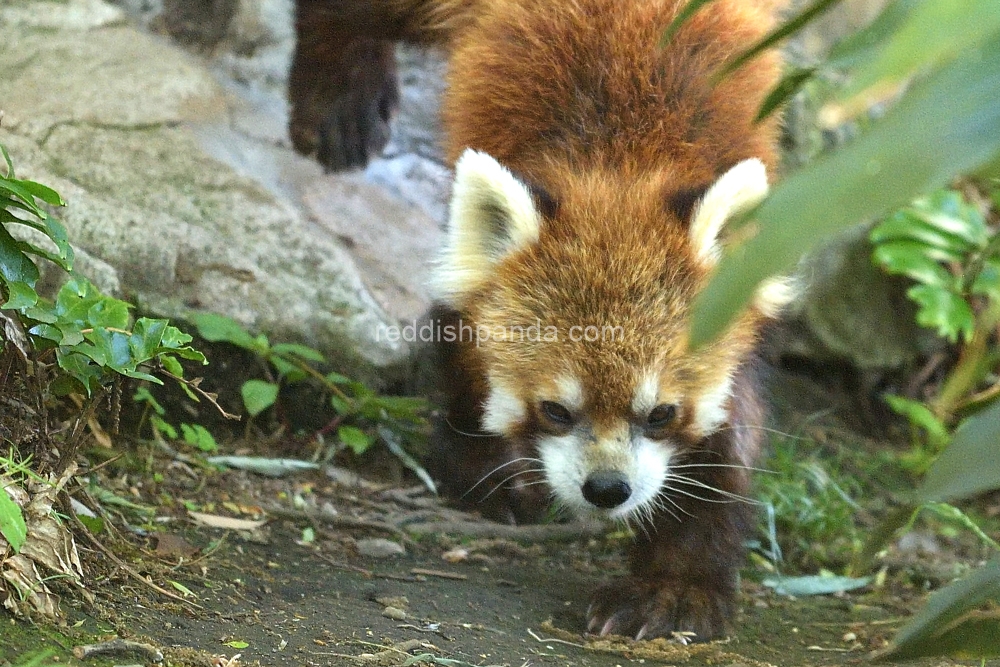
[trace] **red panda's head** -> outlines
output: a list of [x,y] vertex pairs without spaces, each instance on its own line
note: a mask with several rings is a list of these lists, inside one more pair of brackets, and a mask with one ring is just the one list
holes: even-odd
[[467,345],[486,384],[481,428],[533,446],[558,501],[574,510],[599,510],[614,518],[629,519],[655,506],[673,465],[700,441],[726,424],[734,376],[755,345],[760,322],[783,306],[789,295],[783,282],[770,282],[759,290],[753,307],[714,343],[694,352],[688,349],[687,336],[692,298],[704,285],[719,256],[718,236],[726,220],[760,201],[768,190],[764,166],[758,159],[738,163],[706,189],[687,220],[668,207],[670,174],[640,175],[625,182],[604,174],[568,175],[556,184],[559,205],[540,200],[529,187],[487,154],[468,150],[457,163],[448,239],[433,280],[438,298],[459,313],[472,341]]

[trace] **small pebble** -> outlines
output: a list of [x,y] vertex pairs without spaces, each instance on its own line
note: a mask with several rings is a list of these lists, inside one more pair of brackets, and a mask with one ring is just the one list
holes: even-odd
[[405,620],[407,616],[406,612],[398,608],[390,606],[386,606],[382,611],[382,616],[399,621]]
[[406,554],[405,548],[396,542],[382,538],[358,539],[356,546],[360,555],[369,557],[380,558],[384,558],[397,556]]

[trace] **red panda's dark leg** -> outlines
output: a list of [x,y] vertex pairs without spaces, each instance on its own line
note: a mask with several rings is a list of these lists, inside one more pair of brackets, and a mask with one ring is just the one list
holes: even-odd
[[297,41],[289,78],[290,117],[289,132],[295,149],[304,154],[314,154],[327,170],[338,170],[365,165],[370,157],[380,151],[389,137],[389,120],[398,103],[398,99],[393,42],[362,35],[333,11],[335,3],[299,0],[296,19]]
[[[588,632],[646,637],[667,636],[673,631],[694,632],[699,642],[724,635],[737,611],[738,591],[738,572],[745,558],[745,540],[752,534],[755,512],[751,499],[750,467],[761,444],[762,409],[753,383],[745,372],[736,379],[730,425],[702,441],[677,463],[707,466],[683,468],[682,473],[701,485],[684,485],[668,481],[663,492],[662,504],[651,520],[636,530],[637,535],[629,553],[630,575],[602,586],[595,594],[588,615]],[[671,485],[682,492],[670,492]]]

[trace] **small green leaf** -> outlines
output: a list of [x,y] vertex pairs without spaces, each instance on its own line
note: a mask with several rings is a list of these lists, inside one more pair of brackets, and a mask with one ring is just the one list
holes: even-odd
[[38,301],[38,296],[33,287],[23,282],[13,281],[6,283],[8,298],[1,308],[6,309],[15,309],[20,310],[33,307]]
[[950,440],[950,434],[945,424],[933,414],[930,408],[921,402],[894,395],[885,395],[884,398],[894,412],[907,418],[910,423],[922,429],[927,435],[929,442],[936,451],[944,448]]
[[178,432],[173,426],[161,418],[157,415],[151,415],[150,420],[151,426],[163,437],[169,440],[176,440],[178,437]]
[[369,449],[372,443],[372,439],[363,431],[355,427],[349,426],[342,426],[338,428],[338,437],[339,441],[350,449],[354,454],[358,455],[362,454]]
[[50,205],[59,206],[65,206],[65,203],[57,192],[46,186],[36,182],[28,180],[17,181],[23,189],[28,193]]
[[159,356],[160,363],[167,372],[179,378],[183,378],[183,366],[174,356],[163,354]]
[[190,318],[197,329],[200,336],[206,340],[213,342],[226,342],[254,352],[259,352],[259,340],[250,335],[242,326],[234,320],[225,316],[213,313],[203,313],[193,313]]
[[167,580],[170,585],[178,591],[185,597],[193,597],[197,599],[197,596],[188,588],[184,585],[179,582],[171,580]]
[[256,379],[252,379],[245,382],[240,389],[244,404],[248,412],[252,417],[256,416],[273,405],[277,399],[280,387],[276,384]]
[[922,243],[910,241],[889,241],[877,245],[873,251],[873,257],[888,273],[896,275],[904,275],[918,282],[950,290],[958,287],[956,277],[947,270],[937,261],[933,258],[928,256],[927,247]]
[[297,356],[303,360],[319,364],[325,363],[325,358],[321,353],[314,349],[304,345],[289,343],[280,343],[272,345],[271,350],[272,354]]
[[231,648],[242,650],[250,646],[248,642],[237,640],[232,640],[223,644]]
[[139,387],[131,399],[137,403],[145,403],[153,409],[155,413],[162,416],[165,415],[165,410],[163,407],[146,387]]
[[26,540],[27,534],[27,529],[21,509],[11,498],[4,487],[0,487],[0,532],[16,554],[19,553]]
[[0,225],[0,276],[7,282],[21,282],[33,287],[40,276],[38,269],[28,256],[22,251],[20,242],[13,238],[4,226]]
[[975,314],[967,302],[960,295],[929,285],[917,285],[907,290],[907,296],[919,305],[915,321],[922,326],[936,330],[938,335],[954,343],[960,336],[966,341],[971,340],[975,327]]
[[183,439],[185,443],[194,447],[203,452],[210,453],[217,451],[218,446],[214,438],[206,428],[198,424],[190,424],[182,423],[180,426]]
[[976,494],[1000,488],[1000,459],[997,455],[997,445],[1000,441],[1000,401],[996,401],[993,405],[962,422],[956,430],[951,443],[931,465],[916,495],[918,502],[923,503],[934,501],[946,502],[972,496]]

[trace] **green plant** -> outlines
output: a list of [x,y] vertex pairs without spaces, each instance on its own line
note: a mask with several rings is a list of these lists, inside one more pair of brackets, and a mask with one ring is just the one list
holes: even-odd
[[[828,119],[852,118],[876,100],[899,99],[882,117],[868,126],[857,139],[796,171],[779,184],[762,204],[731,225],[744,242],[728,249],[716,272],[693,306],[691,345],[701,346],[725,330],[767,277],[791,271],[798,259],[824,238],[847,227],[883,217],[923,195],[945,186],[958,175],[1000,178],[1000,28],[1000,16],[994,0],[892,0],[871,25],[838,44],[824,63],[795,71],[769,96],[763,117],[814,76],[832,71],[849,73],[849,80],[821,113]],[[906,523],[914,508],[929,502],[947,502],[1000,486],[1000,458],[995,454],[1000,435],[1000,404],[991,394],[974,403],[967,398],[980,384],[991,357],[984,355],[981,363],[966,363],[967,376],[953,371],[932,409],[922,412],[897,401],[897,407],[927,424],[940,419],[949,427],[936,433],[933,448],[940,451],[908,506],[889,519],[880,536],[885,538]],[[1000,602],[1000,566],[993,564],[939,592],[895,639],[886,657],[940,654],[986,657],[1000,654],[1000,615],[994,612],[976,611],[985,601]],[[968,297],[975,282],[963,273],[961,282],[924,283],[917,294],[926,304],[925,318],[962,338],[970,330],[957,297]],[[818,0],[733,61],[733,68],[806,22],[838,0]],[[978,326],[984,347],[996,335],[987,315],[984,322],[973,322],[966,349],[976,344]],[[692,0],[678,21],[712,1]],[[922,261],[928,280],[947,278],[941,272]]]
[[[203,355],[187,345],[192,338],[164,320],[142,317],[131,323],[128,303],[102,294],[84,278],[72,275],[52,301],[38,295],[34,288],[41,274],[32,256],[50,261],[60,268],[72,272],[73,254],[64,227],[43,208],[42,203],[57,206],[65,205],[60,196],[48,187],[28,180],[17,179],[7,150],[0,146],[7,168],[5,175],[0,175],[0,293],[6,318],[23,337],[7,335],[8,342],[13,342],[38,373],[42,372],[46,358],[54,357],[59,372],[50,375],[49,389],[58,396],[77,391],[91,397],[119,375],[163,383],[141,367],[157,364],[176,377],[183,378],[183,371],[177,357],[206,363]],[[16,238],[10,232],[10,225],[20,225],[36,231],[53,246],[55,250],[48,250],[36,243]]]
[[925,402],[890,395],[886,399],[895,411],[907,417],[919,431],[912,452],[904,461],[910,469],[922,473],[950,441],[950,430],[961,417],[975,412],[996,398],[1000,390],[996,370],[1000,360],[1000,343],[994,336],[1000,321],[1000,231],[991,230],[979,209],[965,201],[959,191],[945,190],[920,199],[881,222],[871,232],[874,259],[889,273],[906,276],[915,282],[906,293],[919,306],[915,317],[920,325],[937,330],[938,335],[959,346],[958,360],[935,395]]
[[789,435],[772,438],[771,455],[767,463],[769,472],[756,476],[756,497],[764,504],[768,521],[762,532],[772,547],[772,560],[780,553],[783,561],[799,564],[806,562],[828,567],[848,562],[860,545],[861,541],[854,520],[858,507],[853,498],[860,494],[859,484],[851,476],[841,473],[836,463],[804,451],[806,443]]
[[[22,560],[17,576],[0,577],[0,595],[17,614],[37,613],[51,618],[59,615],[57,599],[47,585],[49,579],[62,579],[79,586],[85,598],[90,594],[81,586],[82,572],[76,547],[61,516],[49,509],[75,472],[75,457],[87,425],[100,431],[93,414],[110,394],[115,415],[121,380],[126,377],[161,384],[154,371],[176,379],[190,396],[197,400],[197,383],[184,379],[180,358],[205,363],[204,355],[188,345],[192,338],[163,319],[130,316],[130,304],[101,293],[88,280],[72,272],[73,252],[63,226],[45,208],[64,205],[56,191],[33,181],[17,178],[6,148],[0,147],[7,169],[0,168],[0,352],[7,356],[0,390],[7,394],[5,405],[14,405],[29,418],[34,452],[21,452],[25,443],[12,442],[12,454],[0,458],[0,567],[4,575],[15,566],[9,556],[11,551]],[[53,300],[38,294],[41,259],[70,274]],[[68,412],[70,429],[53,429],[50,424],[50,407],[63,418]]]
[[358,455],[368,450],[378,438],[427,484],[431,482],[426,473],[407,452],[422,448],[426,435],[424,412],[427,406],[424,400],[412,397],[380,395],[362,383],[335,372],[319,370],[327,362],[321,353],[305,345],[289,343],[271,343],[265,334],[252,335],[232,319],[217,314],[199,313],[191,317],[201,337],[212,342],[226,342],[252,352],[267,364],[268,376],[264,379],[250,379],[241,386],[241,395],[247,412],[254,418],[278,403],[281,387],[304,382],[311,382],[323,391],[336,416],[322,431],[337,433],[338,448],[346,448]]
[[197,424],[179,423],[179,429],[166,420],[166,410],[156,399],[146,386],[140,386],[132,397],[135,403],[143,405],[145,409],[139,424],[140,431],[144,422],[148,420],[154,439],[161,442],[172,441],[178,441],[195,448],[204,453],[209,454],[218,451],[218,445],[212,435],[204,426]]

